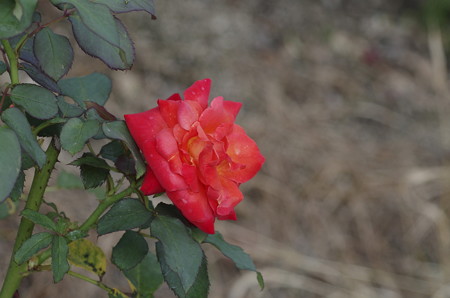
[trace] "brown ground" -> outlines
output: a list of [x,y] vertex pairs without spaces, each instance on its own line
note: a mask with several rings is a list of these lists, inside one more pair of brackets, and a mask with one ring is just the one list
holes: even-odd
[[[158,21],[150,21],[146,15],[137,13],[122,18],[127,25],[136,43],[137,61],[132,71],[110,73],[114,86],[113,96],[107,107],[116,114],[138,112],[153,107],[157,98],[166,98],[172,93],[182,91],[196,80],[208,77],[213,80],[212,96],[244,102],[238,121],[257,142],[267,160],[260,174],[242,187],[247,196],[237,209],[239,221],[218,223],[217,227],[229,241],[240,245],[251,254],[266,280],[266,290],[259,292],[254,273],[238,272],[229,261],[208,248],[212,281],[211,298],[263,297],[268,298],[321,297],[450,297],[450,230],[448,213],[449,201],[450,112],[445,62],[439,35],[434,31],[427,32],[411,11],[409,1],[357,0],[219,0],[157,1]],[[26,279],[22,297],[104,297],[95,288],[68,277],[55,287],[47,273]],[[95,206],[95,199],[80,192],[49,193],[48,199],[62,205],[68,214],[80,220]],[[0,230],[0,268],[5,268],[17,221],[14,217],[2,222]],[[83,75],[95,70],[106,71],[105,67],[81,56],[70,75]],[[101,237],[101,246],[111,247],[116,238]],[[127,289],[112,272],[108,278],[117,287]],[[168,289],[162,289],[156,297],[172,297]]]

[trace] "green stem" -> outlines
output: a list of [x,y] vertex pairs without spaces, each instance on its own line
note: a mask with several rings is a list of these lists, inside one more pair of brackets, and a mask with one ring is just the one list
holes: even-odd
[[[0,298],[11,298],[19,287],[24,274],[27,270],[27,263],[23,263],[21,266],[14,261],[14,255],[24,242],[31,237],[34,227],[34,223],[22,216],[20,223],[12,253],[8,269],[0,294]],[[43,200],[42,199],[51,174],[59,154],[59,149],[57,149],[53,141],[52,142],[46,151],[47,161],[41,170],[36,169],[35,173],[26,204],[24,209],[30,209],[36,211],[38,211]]]
[[1,40],[1,42],[8,58],[10,70],[9,71],[10,76],[12,85],[19,84],[18,67],[18,58],[16,53],[12,48],[8,40]]
[[69,270],[67,274],[85,281],[97,286],[111,294],[115,293],[114,292],[114,290],[99,281],[97,281],[86,276]]
[[87,232],[97,221],[107,208],[116,202],[125,197],[131,194],[134,190],[132,186],[130,186],[118,194],[106,197],[97,207],[93,212],[80,227],[80,229],[79,230],[83,232]]

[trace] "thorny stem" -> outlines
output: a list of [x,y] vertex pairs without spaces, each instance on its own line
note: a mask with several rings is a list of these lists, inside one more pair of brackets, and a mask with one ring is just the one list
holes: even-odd
[[19,83],[18,69],[18,58],[16,53],[12,48],[8,40],[4,39],[5,40],[1,40],[4,50],[6,53],[8,59],[9,65],[9,72],[11,80],[11,85],[14,85]]
[[[24,274],[27,272],[27,262],[20,265],[15,262],[14,255],[24,242],[31,237],[34,227],[34,223],[22,216],[20,223],[7,272],[0,294],[0,298],[11,298],[19,287]],[[46,152],[47,159],[45,165],[40,169],[36,168],[35,174],[33,180],[25,207],[27,209],[38,211],[43,200],[43,196],[51,174],[57,161],[60,150],[56,146],[53,139]]]

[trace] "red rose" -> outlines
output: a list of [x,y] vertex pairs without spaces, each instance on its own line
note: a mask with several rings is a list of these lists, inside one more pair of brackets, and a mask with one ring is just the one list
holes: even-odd
[[184,101],[177,93],[165,100],[158,100],[158,107],[141,113],[125,115],[125,120],[132,136],[142,151],[148,165],[141,189],[145,195],[149,195],[165,191],[171,200],[188,220],[206,233],[214,234],[214,222],[216,217],[221,220],[237,220],[234,208],[243,198],[239,185],[251,179],[260,169],[265,160],[254,141],[247,136],[243,128],[234,123],[242,103],[226,101],[221,97],[214,98],[208,107],[208,102],[211,80],[205,79],[196,82],[184,92]]

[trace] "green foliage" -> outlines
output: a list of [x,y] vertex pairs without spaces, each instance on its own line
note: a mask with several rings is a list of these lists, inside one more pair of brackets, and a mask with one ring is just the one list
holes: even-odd
[[135,162],[136,176],[138,179],[145,173],[146,169],[145,165],[143,161],[139,150],[136,145],[127,128],[125,123],[122,121],[115,121],[111,122],[106,122],[102,124],[102,129],[106,136],[112,139],[122,140],[128,147],[132,153]]
[[164,281],[158,261],[156,257],[152,252],[148,252],[145,256],[140,263],[133,268],[128,270],[123,271],[124,274],[133,286],[133,291],[138,298],[151,297],[154,293]]
[[85,120],[78,118],[71,118],[63,127],[60,135],[62,148],[64,149],[73,155],[77,153],[83,149],[87,141],[92,137],[96,135],[99,130],[100,126],[99,122],[95,120]]
[[[167,266],[161,266],[162,271],[166,281],[172,289],[176,288],[179,292],[187,294],[195,282],[203,259],[203,253],[200,245],[191,238],[187,229],[182,222],[175,218],[164,216],[158,216],[151,222],[151,229],[152,235],[160,241],[157,247],[157,256],[161,264],[165,264]],[[170,272],[170,274],[165,274],[165,272]]]
[[0,39],[4,39],[18,34],[22,32],[29,27],[32,21],[33,14],[38,0],[2,0],[0,3]]
[[31,84],[21,84],[14,87],[11,94],[11,99],[15,104],[20,106],[24,108],[24,110],[32,116],[39,119],[49,119],[55,116],[58,112],[58,108],[55,95],[47,89]]
[[34,52],[41,68],[48,76],[57,81],[68,72],[72,64],[73,58],[73,51],[68,39],[64,36],[53,33],[49,28],[44,28],[35,36],[34,47]]
[[64,276],[70,268],[67,258],[68,256],[68,248],[67,241],[64,237],[57,235],[53,235],[52,242],[51,252],[52,260],[52,269],[54,282],[56,283],[62,280]]
[[15,261],[19,264],[23,263],[29,259],[35,254],[41,250],[49,246],[52,241],[53,235],[47,232],[38,233],[33,235],[23,243],[23,245],[19,248],[14,257]]
[[14,132],[10,129],[5,127],[0,127],[0,139],[2,143],[2,146],[0,146],[0,164],[2,165],[0,168],[0,202],[4,201],[10,194],[15,184],[17,178],[19,174],[21,166],[21,154],[19,142],[17,137]]
[[108,77],[102,74],[98,73],[94,73],[81,77],[77,77],[73,78],[63,79],[58,82],[58,85],[61,89],[63,94],[70,97],[77,102],[78,105],[84,108],[85,106],[85,101],[90,101],[95,102],[101,105],[105,104],[110,94],[112,86],[111,81]]
[[46,156],[44,152],[38,143],[35,137],[32,132],[31,127],[28,121],[23,113],[19,109],[15,108],[10,108],[1,114],[2,120],[15,132],[19,140],[21,146],[36,163],[41,169],[46,161]]
[[97,231],[99,235],[103,235],[112,232],[137,228],[146,223],[153,217],[152,213],[148,210],[145,207],[142,203],[135,199],[127,198],[120,201],[113,205],[109,211],[104,215],[100,218],[97,227]]
[[38,212],[30,209],[24,209],[21,213],[22,216],[35,223],[36,224],[40,225],[43,227],[52,231],[57,231],[57,227],[55,222],[52,221],[49,217]]
[[117,245],[113,248],[111,260],[119,269],[124,270],[129,270],[136,266],[137,264],[141,262],[148,252],[148,245],[146,241],[139,233],[133,231],[127,230],[123,235]]
[[74,241],[69,244],[69,252],[68,259],[71,264],[92,272],[97,275],[101,278],[105,274],[106,270],[106,259],[105,255],[102,250],[88,239],[83,238]]

